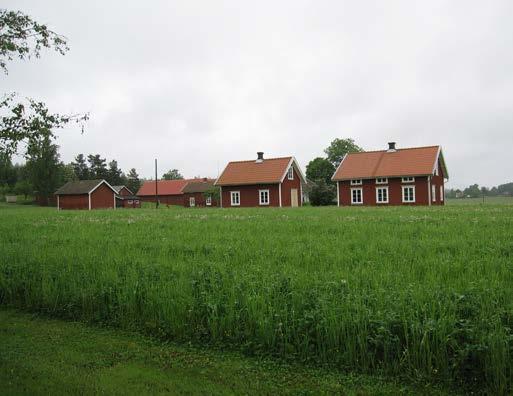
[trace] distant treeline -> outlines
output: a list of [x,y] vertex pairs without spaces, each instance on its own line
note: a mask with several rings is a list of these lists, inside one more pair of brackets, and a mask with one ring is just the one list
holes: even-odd
[[473,184],[462,190],[458,189],[448,189],[445,194],[447,198],[475,198],[485,196],[513,196],[513,182],[503,184],[490,188],[483,186],[481,187],[477,184]]

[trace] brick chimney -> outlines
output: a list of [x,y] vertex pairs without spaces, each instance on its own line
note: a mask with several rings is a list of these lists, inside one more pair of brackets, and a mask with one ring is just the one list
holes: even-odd
[[389,145],[387,152],[395,152],[397,151],[396,146],[396,142],[388,142],[388,147]]

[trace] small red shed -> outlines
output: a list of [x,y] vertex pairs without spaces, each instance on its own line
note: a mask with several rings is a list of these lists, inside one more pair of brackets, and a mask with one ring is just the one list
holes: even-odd
[[185,207],[212,207],[219,206],[215,196],[206,193],[214,188],[217,189],[219,188],[214,186],[215,179],[203,178],[189,181],[183,189],[184,200],[183,201]]
[[444,205],[445,201],[444,192],[444,184],[448,177],[448,172],[440,146],[419,147],[400,149],[396,148],[395,142],[391,142],[387,150],[351,153],[345,155],[332,178],[337,184],[337,198],[338,206],[352,205],[357,206],[420,205]]
[[107,181],[103,180],[85,180],[68,182],[55,192],[57,203],[57,209],[80,209],[85,210],[111,208],[116,209],[116,191]]
[[135,196],[131,190],[127,187],[123,185],[113,186],[113,188],[117,191],[116,202],[116,206],[126,208],[141,208],[139,197]]
[[302,206],[302,188],[306,181],[295,158],[291,156],[287,157],[264,159],[263,152],[257,152],[257,160],[230,162],[216,181],[215,185],[220,187],[220,207],[293,207]]

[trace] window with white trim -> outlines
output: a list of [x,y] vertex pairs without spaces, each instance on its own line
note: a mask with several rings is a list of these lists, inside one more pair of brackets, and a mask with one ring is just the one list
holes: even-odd
[[377,188],[376,189],[376,202],[379,203],[389,203],[388,191],[388,187],[379,187]]
[[362,179],[352,179],[350,183],[352,185],[362,185]]
[[205,202],[206,204],[206,206],[211,206],[212,204],[212,198],[209,194],[206,198]]
[[440,201],[443,202],[444,200],[444,187],[442,186],[440,186]]
[[432,185],[431,193],[432,197],[432,202],[436,202],[436,186],[434,185]]
[[133,203],[133,200],[128,200],[127,204],[128,203],[130,205],[134,204]]
[[231,191],[231,206],[240,206],[240,191]]
[[376,178],[376,184],[387,184],[388,182],[388,178]]
[[195,197],[190,197],[189,200],[189,205],[190,207],[194,207],[195,205]]
[[402,177],[402,183],[410,183],[415,181],[415,177]]
[[290,167],[289,167],[287,176],[288,180],[292,180],[294,179],[294,175],[293,168],[292,166]]
[[402,202],[405,203],[414,203],[415,201],[415,187],[413,186],[402,186]]
[[269,205],[269,190],[267,189],[265,190],[259,190],[259,205]]
[[351,203],[354,204],[363,204],[363,189],[361,188],[352,188],[351,191]]

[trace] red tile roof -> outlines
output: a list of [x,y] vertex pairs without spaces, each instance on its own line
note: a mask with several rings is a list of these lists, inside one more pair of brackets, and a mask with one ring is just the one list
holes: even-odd
[[261,184],[280,183],[293,157],[283,157],[277,158],[264,159],[261,163],[254,160],[229,162],[224,170],[217,180],[215,184],[220,186],[227,185],[242,185]]
[[[336,171],[332,179],[337,180],[359,179],[381,177],[419,176],[424,175],[432,175],[440,151],[440,146],[430,146],[428,147],[423,147],[399,149],[393,152],[388,152],[387,150],[355,153],[350,153],[346,155]],[[440,155],[446,178],[447,174],[442,156]]]
[[[179,180],[158,180],[158,195],[178,195],[182,194],[182,190],[189,181],[194,179],[183,179]],[[151,181],[145,181],[137,193],[138,196],[155,196],[155,181],[149,180]]]

